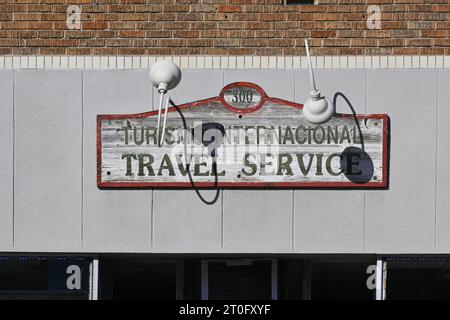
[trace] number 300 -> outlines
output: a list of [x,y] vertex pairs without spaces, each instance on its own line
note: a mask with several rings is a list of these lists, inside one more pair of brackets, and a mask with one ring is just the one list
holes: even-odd
[[233,97],[232,102],[237,103],[235,102],[244,103],[251,103],[253,100],[253,94],[252,90],[246,90],[240,89],[242,90],[234,90],[232,91]]

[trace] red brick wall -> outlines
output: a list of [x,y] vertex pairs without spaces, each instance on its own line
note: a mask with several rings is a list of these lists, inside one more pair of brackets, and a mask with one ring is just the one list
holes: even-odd
[[[304,53],[303,38],[308,36],[315,55],[386,55],[390,54],[405,55],[450,55],[450,0],[318,0],[316,5],[284,6],[280,0],[96,0],[0,0],[0,55],[12,54],[124,55],[295,55]],[[68,5],[78,5],[81,9],[81,30],[69,30],[66,23]],[[381,30],[369,30],[367,26],[367,7],[375,4],[381,7]]]

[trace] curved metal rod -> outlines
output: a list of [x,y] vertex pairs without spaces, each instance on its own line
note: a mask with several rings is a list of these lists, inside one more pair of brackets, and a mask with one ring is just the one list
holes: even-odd
[[162,107],[164,96],[164,91],[161,91],[160,94],[160,100],[158,112],[157,132],[158,141],[158,145],[159,147],[161,146],[160,141],[160,125],[161,115]]
[[[188,155],[187,147],[186,136],[183,141],[184,141],[184,152],[186,163],[186,169],[191,184],[200,200],[208,205],[212,205],[218,201],[220,194],[220,190],[218,187],[218,174],[216,156],[212,156],[212,172],[214,175],[214,184],[213,188],[216,192],[212,200],[208,200],[201,194],[200,189],[196,186],[190,170],[190,164],[188,160],[187,153]],[[182,120],[183,125],[185,134],[189,132],[187,125],[186,120],[182,112],[176,104],[170,99],[168,99],[169,103],[177,110]]]
[[350,101],[344,94],[340,92],[336,92],[334,96],[333,101],[334,107],[335,105],[336,107],[337,99],[339,96],[343,99],[345,100],[351,111],[358,131],[360,136],[361,142],[361,148],[364,152],[365,150],[364,139],[360,125],[359,121],[358,121],[356,112],[353,106]]
[[[162,133],[160,139],[159,146],[162,146],[164,143],[165,133],[167,118],[168,111],[169,105],[170,97],[168,97],[166,102],[165,109],[163,125],[162,129]],[[159,129],[159,126],[158,127]]]

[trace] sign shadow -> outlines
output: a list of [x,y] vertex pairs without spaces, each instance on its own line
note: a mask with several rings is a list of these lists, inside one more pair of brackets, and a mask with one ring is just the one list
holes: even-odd
[[365,150],[364,137],[362,133],[361,127],[356,115],[356,112],[349,99],[341,92],[338,92],[334,94],[333,103],[336,107],[337,98],[340,97],[347,103],[352,113],[359,135],[361,144],[361,148],[354,146],[350,146],[344,149],[340,157],[340,163],[344,176],[352,182],[358,184],[364,184],[370,182],[373,177],[374,171],[374,164],[369,154]]

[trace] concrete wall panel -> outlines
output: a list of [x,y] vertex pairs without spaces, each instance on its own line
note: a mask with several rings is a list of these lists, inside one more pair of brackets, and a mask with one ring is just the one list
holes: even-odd
[[449,163],[450,159],[450,108],[450,69],[443,71],[439,71],[438,84],[438,110],[437,117],[438,121],[437,134],[437,145],[438,149],[437,156],[437,173],[436,180],[437,184],[436,197],[437,201],[436,214],[436,237],[437,245],[436,250],[439,252],[450,252],[450,167]]
[[15,71],[15,78],[15,173],[15,251],[77,251],[81,249],[82,221],[81,201],[82,141],[82,75],[80,71]]
[[13,71],[2,70],[0,73],[0,110],[1,114],[0,121],[0,144],[2,147],[2,151],[0,154],[0,250],[8,250],[12,249],[13,243],[13,157],[14,139],[13,94]]
[[[311,252],[316,253],[339,252],[362,252],[364,248],[364,191],[354,190],[296,190],[294,200],[295,213],[294,224],[295,243],[294,252]],[[318,89],[332,102],[336,95],[336,111],[342,113],[351,113],[352,109],[357,113],[365,114],[366,92],[366,72],[362,70],[316,70],[315,77]],[[295,88],[296,102],[305,103],[310,96],[311,86],[308,72],[304,70],[296,71]]]
[[390,171],[390,190],[368,191],[366,195],[366,212],[365,227],[366,251],[373,252],[400,253],[417,252],[433,252],[435,248],[435,207],[436,143],[437,75],[436,71],[400,70],[369,70],[367,87],[368,93],[367,113],[388,113],[391,120]]
[[[200,195],[209,203],[217,197],[217,201],[210,204],[203,202],[193,189],[189,190],[154,190],[153,228],[154,232],[154,250],[164,252],[216,252],[221,250],[222,244],[222,191],[199,190]],[[223,71],[215,70],[202,71],[198,70],[184,70],[182,80],[178,87],[168,93],[177,105],[218,96],[223,86]],[[159,94],[155,94],[155,108],[159,102]]]
[[96,181],[96,116],[100,114],[139,113],[148,111],[152,109],[153,89],[149,76],[149,72],[143,71],[85,71],[83,79],[84,103],[83,170],[83,189],[84,193],[83,212],[83,222],[84,249],[88,251],[151,251],[151,222],[152,190],[101,190],[97,188]]

